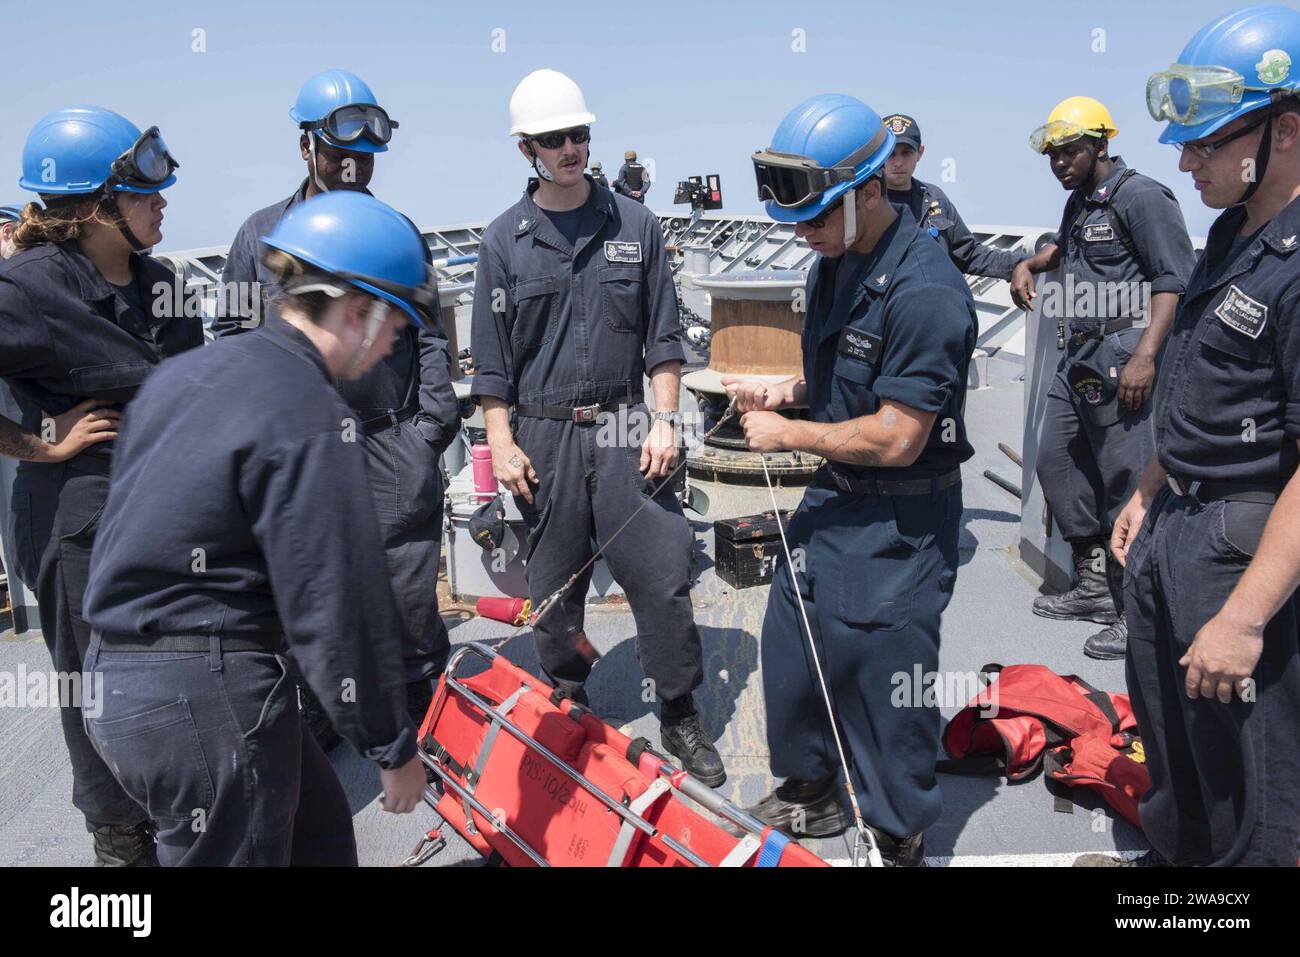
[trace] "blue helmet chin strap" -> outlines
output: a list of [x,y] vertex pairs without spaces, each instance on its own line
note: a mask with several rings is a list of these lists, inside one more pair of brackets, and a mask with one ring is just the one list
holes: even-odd
[[844,237],[845,251],[848,252],[857,238],[856,195],[856,187],[850,187],[843,196],[842,206],[844,210]]
[[1262,137],[1256,156],[1254,174],[1240,198],[1233,205],[1234,207],[1245,205],[1259,188],[1267,169],[1271,155],[1271,139],[1274,115],[1272,102],[1263,109],[1268,110],[1268,116],[1264,123]]
[[317,166],[316,138],[315,131],[308,131],[310,160],[310,177],[313,184],[319,192],[324,193],[330,191],[320,178]]

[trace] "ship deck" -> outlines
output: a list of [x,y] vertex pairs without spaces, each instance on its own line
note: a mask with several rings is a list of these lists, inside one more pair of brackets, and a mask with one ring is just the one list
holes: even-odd
[[[1042,663],[1062,673],[1075,673],[1104,690],[1124,690],[1123,662],[1096,662],[1082,655],[1082,641],[1099,626],[1084,622],[1056,622],[1034,617],[1029,605],[1037,593],[1036,579],[1017,559],[1021,506],[1016,498],[982,476],[988,468],[1020,484],[1019,470],[998,449],[999,441],[1018,449],[1022,432],[1022,363],[995,357],[989,362],[987,387],[968,393],[967,422],[976,456],[963,467],[965,508],[960,541],[961,564],[951,604],[943,619],[940,672],[973,673],[986,663]],[[1100,850],[1140,851],[1146,846],[1136,830],[1110,813],[1099,799],[1083,791],[1072,794],[1078,805],[1072,814],[1060,813],[1040,778],[1009,786],[1002,778],[942,776],[943,814],[925,837],[930,865],[1066,865],[1079,853]],[[696,535],[694,602],[704,647],[705,677],[697,696],[705,729],[714,737],[729,772],[721,793],[744,806],[771,790],[758,645],[767,589],[762,586],[733,591],[714,574],[711,520],[691,515]],[[55,708],[7,709],[0,725],[0,865],[90,865],[90,843],[71,801],[71,773]],[[634,622],[625,604],[590,605],[585,631],[602,656],[588,684],[593,710],[632,735],[646,735],[658,746],[657,723],[650,705],[641,701],[641,677],[634,650]],[[378,809],[379,781],[375,768],[343,744],[330,755],[351,801],[361,863],[381,866],[399,863],[438,817],[426,806],[399,818]],[[462,615],[447,615],[452,642],[489,641],[516,663],[536,673],[537,663],[530,636],[499,622]],[[17,635],[0,632],[0,671],[49,670],[49,657],[38,631]],[[765,489],[708,489],[716,513],[739,514],[761,510],[768,504]],[[448,828],[448,847],[425,866],[476,865],[480,858]],[[850,840],[838,839],[807,841],[808,846],[835,864],[849,861]],[[944,701],[942,711],[949,718],[964,702]]]

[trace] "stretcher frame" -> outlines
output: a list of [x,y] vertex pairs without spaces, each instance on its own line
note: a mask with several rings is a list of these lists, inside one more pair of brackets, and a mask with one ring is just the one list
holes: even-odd
[[[701,867],[714,866],[698,854],[666,834],[660,832],[653,823],[606,792],[584,775],[519,727],[457,677],[457,671],[466,658],[473,655],[490,665],[500,654],[481,642],[470,642],[457,649],[448,661],[443,680],[431,705],[430,713],[435,713],[443,706],[448,695],[458,695],[495,725],[544,758],[582,790],[618,816],[629,826],[659,841],[688,862]],[[744,835],[725,863],[742,864],[760,852],[772,829],[669,761],[665,756],[648,748],[643,753],[651,756],[657,778],[678,794],[741,829]],[[531,861],[541,868],[551,864],[506,823],[488,809],[436,757],[421,747],[418,752],[424,764],[450,792],[492,823],[493,827]],[[424,800],[435,812],[441,797],[431,783],[426,789]]]

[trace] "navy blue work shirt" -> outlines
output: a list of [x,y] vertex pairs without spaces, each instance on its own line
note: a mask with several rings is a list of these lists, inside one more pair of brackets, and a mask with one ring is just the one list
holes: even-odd
[[913,178],[910,191],[888,190],[889,202],[907,206],[921,229],[940,242],[958,270],[965,274],[1010,280],[1014,267],[1027,255],[1022,252],[998,248],[978,242],[959,214],[952,202],[938,186]]
[[[337,393],[322,356],[303,333],[273,314],[257,332],[227,338],[162,364],[129,408],[121,427],[110,489],[92,557],[84,608],[91,625],[104,631],[139,635],[208,634],[238,635],[272,643],[286,634],[298,667],[322,699],[336,729],[366,757],[392,768],[414,756],[416,732],[404,715],[405,695],[399,625],[360,440],[344,427],[354,417]],[[344,703],[322,689],[345,689],[349,681],[356,690],[355,703]]]
[[287,198],[257,211],[250,215],[240,227],[228,251],[221,277],[223,286],[228,288],[237,283],[256,283],[260,298],[261,312],[255,315],[246,306],[245,297],[250,294],[245,291],[223,302],[211,326],[214,337],[219,337],[244,329],[255,328],[267,314],[269,305],[277,296],[281,287],[280,279],[262,263],[265,248],[261,242],[262,237],[270,234],[289,209],[305,201],[309,181],[305,178],[297,190]]
[[[365,420],[417,404],[414,425],[424,439],[440,454],[451,443],[460,427],[459,409],[451,384],[452,360],[445,331],[434,327],[423,329],[410,328],[394,342],[392,353],[360,379],[337,384],[345,400]],[[226,299],[211,326],[217,339],[251,329],[274,310],[282,285],[278,277],[264,265],[262,237],[270,234],[289,209],[305,201],[308,182],[305,178],[296,192],[289,197],[255,212],[241,225],[229,249],[222,274],[224,291],[237,290],[237,294]],[[252,314],[246,305],[250,288],[260,290],[261,316]]]
[[[203,344],[202,321],[174,308],[174,271],[148,255],[132,254],[130,262],[143,310],[105,279],[76,241],[32,247],[0,263],[0,373],[20,401],[56,417],[86,399],[99,399],[116,404],[126,404],[163,359]],[[92,445],[83,455],[110,457],[113,440]]]
[[510,403],[573,405],[607,401],[624,395],[640,398],[644,373],[667,361],[685,361],[676,295],[657,218],[641,204],[593,184],[582,214],[577,243],[571,245],[532,200],[531,190],[487,227],[480,244],[473,308],[471,345],[475,368],[471,395],[496,397]]
[[[802,335],[803,361],[811,418],[818,422],[841,422],[879,412],[881,400],[890,400],[937,416],[923,450],[913,466],[874,468],[834,463],[835,470],[851,476],[896,479],[942,475],[974,454],[965,432],[964,415],[968,368],[979,326],[970,289],[940,245],[918,226],[907,207],[895,204],[898,217],[867,256],[820,257],[809,273],[806,298],[808,311]],[[838,269],[857,269],[855,282],[836,283]],[[840,284],[848,295],[837,295]]]
[[[1075,189],[1067,200],[1054,242],[1061,249],[1063,276],[1072,277],[1078,301],[1086,283],[1099,307],[1086,316],[1081,308],[1068,307],[1071,327],[1080,331],[1117,318],[1147,319],[1143,296],[1108,294],[1102,284],[1149,284],[1149,294],[1183,293],[1196,259],[1178,201],[1166,186],[1136,171],[1124,178],[1127,167],[1122,158],[1115,156],[1112,170],[1089,195]],[[1137,256],[1132,255],[1124,243],[1125,234]]]
[[1205,250],[1192,275],[1165,346],[1156,396],[1157,455],[1167,473],[1191,480],[1238,482],[1285,482],[1297,471],[1297,441],[1300,437],[1300,221],[1299,198],[1279,212],[1248,245],[1228,258],[1246,215],[1245,208],[1231,208],[1218,217],[1209,234]]

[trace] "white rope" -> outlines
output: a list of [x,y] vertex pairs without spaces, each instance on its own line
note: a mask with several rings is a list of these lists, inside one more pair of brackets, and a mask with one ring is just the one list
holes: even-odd
[[867,862],[874,867],[882,867],[882,859],[873,834],[865,825],[852,781],[846,756],[835,718],[835,713],[811,629],[805,606],[795,578],[795,569],[767,465],[766,453],[759,453],[769,494],[791,581],[791,586],[797,602],[820,685],[854,817],[856,830],[853,855],[855,866],[861,866],[861,852],[865,850]]

